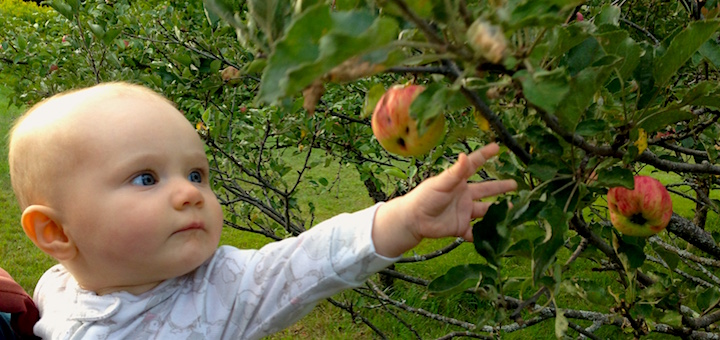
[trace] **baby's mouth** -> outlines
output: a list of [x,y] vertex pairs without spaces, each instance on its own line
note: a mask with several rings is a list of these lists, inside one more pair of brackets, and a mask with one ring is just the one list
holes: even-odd
[[202,222],[193,222],[191,223],[179,230],[174,233],[178,233],[186,231],[197,230],[201,230],[205,229],[204,223]]

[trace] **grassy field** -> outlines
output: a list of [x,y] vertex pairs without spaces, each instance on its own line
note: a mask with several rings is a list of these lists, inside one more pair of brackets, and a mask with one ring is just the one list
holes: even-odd
[[[0,266],[9,271],[22,286],[32,293],[35,283],[45,270],[56,262],[38,250],[24,235],[19,224],[20,212],[12,193],[8,174],[6,138],[3,138],[3,155],[0,174],[0,202],[3,212],[0,216]],[[326,302],[322,302],[311,314],[290,328],[269,338],[276,339],[317,338],[332,339],[374,339],[374,333],[367,327]],[[309,188],[300,188],[308,196],[300,197],[300,205],[312,198],[316,200],[317,212],[316,221],[321,221],[338,213],[357,210],[369,206],[372,202],[366,194],[354,168],[336,164],[326,168],[315,168],[315,175],[334,178],[340,170],[342,181],[329,193],[318,193]],[[395,287],[395,296],[404,298],[408,304],[431,311],[439,312],[463,319],[472,320],[478,312],[492,308],[474,297],[465,295],[445,297],[433,297],[428,295],[424,288],[399,281]],[[474,251],[471,244],[465,244],[449,255],[420,264],[398,264],[398,270],[409,274],[427,278],[439,276],[458,263],[485,262]],[[581,258],[567,277],[588,280],[611,287],[616,291],[621,288],[617,283],[614,276],[591,271],[593,264]],[[243,248],[257,248],[268,242],[266,238],[226,228],[221,243]],[[419,326],[418,330],[424,338],[436,337],[458,329],[449,327],[442,323],[403,313],[403,318]],[[363,313],[388,334],[410,336],[409,332],[396,320],[371,311]],[[554,322],[551,320],[528,331],[513,333],[503,337],[509,339],[549,339],[554,338]],[[8,91],[0,85],[0,117],[3,137],[13,120],[22,112],[22,108],[8,107],[7,102]],[[509,276],[528,276],[529,263],[519,259],[511,259],[506,263],[505,273]],[[692,216],[693,203],[675,195],[673,199],[675,211],[684,216]],[[565,299],[557,302],[563,306],[591,310],[598,307],[566,295]],[[416,249],[417,253],[425,253],[446,245],[451,240],[433,240],[424,242]],[[653,173],[655,177],[667,183],[678,181],[677,176],[661,173]],[[519,287],[504,293],[512,295],[532,293],[532,289]],[[709,227],[717,229],[717,216],[711,212]],[[347,294],[341,294],[335,298],[342,301],[347,298],[358,299]],[[569,256],[570,251],[563,251],[560,255],[561,262]],[[613,338],[618,334],[611,331],[600,335]]]

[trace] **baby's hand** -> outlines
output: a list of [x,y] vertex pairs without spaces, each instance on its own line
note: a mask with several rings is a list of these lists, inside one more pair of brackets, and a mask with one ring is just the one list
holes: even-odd
[[473,219],[483,217],[491,203],[477,200],[514,190],[518,187],[514,180],[504,180],[479,183],[467,183],[468,179],[490,158],[499,152],[499,146],[493,143],[473,152],[469,155],[461,154],[455,164],[440,174],[424,181],[408,194],[390,201],[380,207],[376,213],[373,230],[373,239],[377,253],[390,257],[398,256],[417,245],[424,238],[437,238],[453,236],[462,237],[470,241],[472,240],[472,230],[470,223]]

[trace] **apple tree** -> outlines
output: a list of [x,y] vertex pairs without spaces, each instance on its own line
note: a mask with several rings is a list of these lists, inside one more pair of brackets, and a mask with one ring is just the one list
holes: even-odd
[[[213,185],[227,212],[226,226],[276,240],[295,235],[312,226],[317,212],[314,203],[299,204],[297,196],[303,182],[325,190],[342,179],[314,178],[308,170],[331,163],[347,164],[357,171],[369,197],[377,203],[402,194],[464,153],[495,140],[504,151],[480,172],[476,180],[513,178],[520,184],[517,192],[494,203],[484,218],[473,223],[473,247],[463,247],[463,239],[449,240],[424,254],[411,254],[381,273],[382,283],[371,281],[348,296],[329,300],[381,337],[489,338],[546,327],[557,337],[656,337],[664,335],[698,339],[720,338],[715,322],[720,321],[720,254],[716,199],[720,96],[718,87],[720,3],[713,0],[652,1],[512,0],[475,1],[465,0],[362,0],[150,2],[69,0],[48,2],[59,14],[39,24],[46,30],[28,30],[29,23],[16,22],[2,35],[2,68],[15,70],[17,96],[31,102],[61,90],[103,81],[125,80],[143,83],[167,95],[194,122],[206,142],[215,173]],[[637,174],[661,178],[675,201],[691,202],[691,213],[673,213],[664,231],[646,238],[621,234],[611,223],[607,195],[611,188],[633,189]],[[388,103],[379,99],[393,85],[423,85],[408,111],[422,140],[430,121],[446,120],[444,139],[429,152],[402,156],[387,152],[373,135],[370,115]],[[433,301],[459,303],[465,312],[452,314],[412,305],[394,280],[421,287]],[[436,258],[459,254],[463,260],[435,275],[416,269]],[[409,314],[446,325],[428,336]],[[643,229],[648,219],[635,213],[625,219]],[[55,72],[29,65],[47,65],[47,60],[57,60]],[[382,319],[392,319],[401,328],[383,329]],[[640,196],[654,197],[657,191],[638,188]],[[22,43],[29,35],[36,44]]]

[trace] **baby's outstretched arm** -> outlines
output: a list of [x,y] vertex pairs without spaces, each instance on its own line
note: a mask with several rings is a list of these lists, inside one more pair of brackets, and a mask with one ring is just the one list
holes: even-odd
[[517,185],[514,180],[502,180],[479,183],[468,183],[468,179],[490,158],[499,152],[499,146],[493,143],[473,152],[469,155],[461,154],[456,163],[440,174],[426,180],[406,195],[396,198],[379,207],[375,215],[372,236],[377,254],[389,257],[396,257],[413,248],[424,238],[461,237],[472,241],[471,219],[483,217],[491,203],[477,201],[483,198],[497,195],[516,189]]

